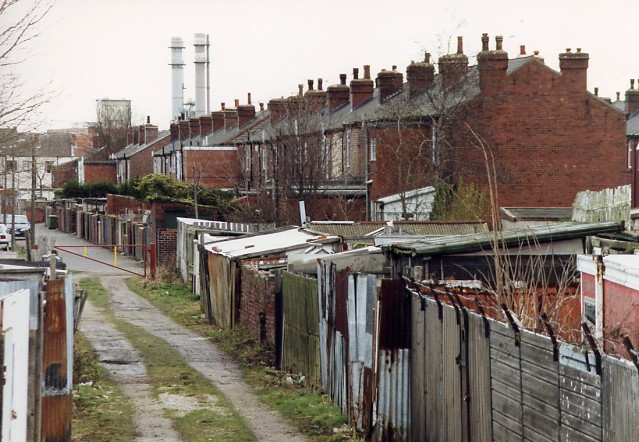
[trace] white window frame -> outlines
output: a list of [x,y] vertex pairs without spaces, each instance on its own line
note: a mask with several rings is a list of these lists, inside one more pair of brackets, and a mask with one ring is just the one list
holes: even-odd
[[369,150],[370,148],[369,159],[371,161],[376,161],[377,143],[377,142],[376,138],[371,138],[369,141]]

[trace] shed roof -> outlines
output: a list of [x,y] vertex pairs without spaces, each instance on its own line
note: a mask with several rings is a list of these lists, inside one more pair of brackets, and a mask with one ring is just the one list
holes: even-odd
[[335,242],[340,241],[338,237],[328,237],[325,235],[311,233],[299,228],[293,228],[275,232],[243,237],[235,239],[204,245],[204,248],[212,253],[226,256],[230,258],[241,259],[271,254],[281,253],[286,251],[299,249],[311,245],[310,243],[318,243]]
[[[623,230],[623,222],[582,223],[566,222],[539,226],[505,230],[498,233],[500,242],[504,246],[526,243],[537,243],[562,240],[609,232],[618,232]],[[494,238],[494,232],[487,232],[451,237],[441,237],[386,246],[384,250],[391,254],[426,255],[435,255],[447,253],[464,253],[491,249]]]

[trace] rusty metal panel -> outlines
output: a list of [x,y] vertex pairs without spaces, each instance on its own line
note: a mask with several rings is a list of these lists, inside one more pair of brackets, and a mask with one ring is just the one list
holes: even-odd
[[424,374],[425,370],[425,299],[418,296],[412,296],[412,313],[411,320],[412,328],[411,333],[412,337],[411,342],[411,374],[412,378],[411,391],[411,420],[412,424],[411,429],[411,439],[416,441],[426,440],[425,397],[426,392],[424,382],[425,378]]
[[440,315],[440,307],[434,300],[426,299],[424,304],[425,308],[424,313],[425,317],[424,322],[424,342],[425,362],[423,370],[420,375],[424,377],[423,381],[425,398],[425,422],[426,440],[433,441],[445,440],[442,431],[442,399],[441,392],[442,378],[443,332],[442,321]]
[[375,424],[374,439],[380,441],[410,441],[410,411],[411,407],[410,380],[410,349],[396,349],[394,350],[383,350],[379,351],[377,398],[375,410]]
[[65,280],[51,280],[47,283],[45,312],[43,324],[43,373],[42,426],[41,434],[43,440],[52,441],[70,441],[71,429],[71,380],[69,373],[68,328],[72,325],[67,322],[67,302],[65,294]]
[[348,298],[347,302],[348,324],[349,361],[350,375],[349,379],[350,391],[349,399],[350,407],[350,423],[360,431],[368,431],[363,422],[370,422],[370,409],[365,406],[369,401],[365,400],[365,396],[371,396],[371,392],[365,390],[366,379],[365,374],[365,369],[372,369],[373,333],[373,314],[376,297],[376,279],[374,275],[356,274],[348,276]]

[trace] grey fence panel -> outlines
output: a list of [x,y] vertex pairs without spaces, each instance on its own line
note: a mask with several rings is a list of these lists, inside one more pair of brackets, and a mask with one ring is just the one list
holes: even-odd
[[443,412],[442,416],[443,420],[443,430],[448,440],[462,441],[462,402],[460,368],[458,363],[461,351],[459,326],[456,311],[450,307],[443,310],[443,343],[442,370]]
[[412,299],[412,329],[411,350],[412,354],[411,367],[412,376],[411,395],[411,420],[412,424],[411,433],[411,439],[415,441],[421,441],[426,440],[426,420],[425,395],[426,397],[424,367],[425,369],[425,316],[426,302],[421,298],[414,296]]
[[493,415],[493,432],[494,440],[523,440],[523,413],[521,401],[520,350],[516,343],[512,330],[505,325],[491,320],[490,348],[492,401]]
[[602,390],[602,407],[604,414],[603,440],[608,441],[639,441],[639,404],[637,400],[639,396],[639,373],[636,367],[627,361],[623,361],[608,357],[603,357]]
[[425,333],[424,341],[425,357],[424,370],[419,374],[424,377],[425,403],[425,422],[426,440],[431,441],[440,441],[445,440],[445,433],[442,432],[442,398],[441,387],[442,371],[442,349],[443,345],[442,334],[442,322],[439,317],[439,308],[435,302],[431,300],[426,300],[425,305],[425,321],[424,319]]
[[520,347],[522,378],[522,406],[524,422],[524,433],[527,440],[552,442],[558,440],[559,436],[560,408],[559,378],[559,364],[554,360],[553,345],[550,338],[522,330]]
[[484,318],[470,312],[468,319],[468,352],[470,399],[470,430],[471,440],[484,441],[493,440],[491,420],[491,396],[490,341],[485,335]]
[[571,345],[562,345],[560,349],[560,398],[561,428],[560,441],[577,441],[594,442],[602,440],[601,378],[595,373],[594,360],[588,360],[588,354],[580,351]]

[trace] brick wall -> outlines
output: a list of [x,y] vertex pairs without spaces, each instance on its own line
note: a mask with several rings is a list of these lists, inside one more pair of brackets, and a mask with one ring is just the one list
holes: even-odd
[[101,182],[105,181],[110,183],[117,184],[116,162],[104,162],[85,162],[84,167],[84,178],[85,184]]
[[77,172],[78,161],[72,161],[67,163],[53,167],[52,176],[52,188],[63,188],[67,182],[72,181],[77,181],[78,177]]
[[275,346],[275,285],[273,279],[269,277],[269,272],[259,270],[254,266],[250,264],[243,264],[241,268],[241,292],[240,323],[245,326],[256,340],[262,341],[264,340],[270,344]]
[[132,197],[118,195],[108,194],[107,199],[106,215],[120,215],[125,213],[127,209],[133,211],[137,211],[147,209],[148,205],[143,202]]
[[238,180],[240,176],[240,162],[237,150],[184,150],[184,174],[186,182],[194,183],[199,180],[202,185],[216,189],[223,188],[234,188],[239,184]]
[[177,238],[177,229],[168,229],[164,228],[157,230],[157,260],[158,264],[169,264],[176,265]]

